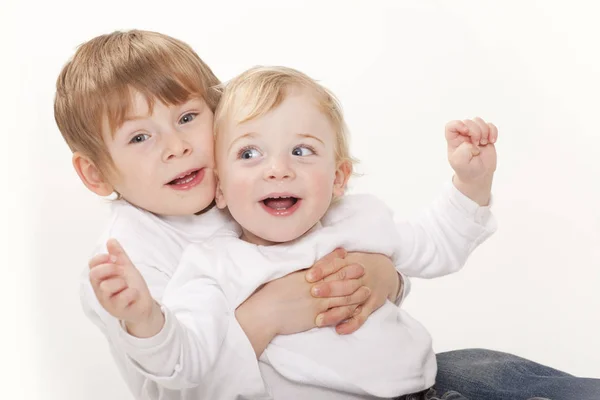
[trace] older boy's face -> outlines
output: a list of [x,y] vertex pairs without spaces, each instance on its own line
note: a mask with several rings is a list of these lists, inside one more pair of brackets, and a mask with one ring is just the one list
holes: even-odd
[[217,206],[222,207],[227,206],[233,217],[244,229],[244,238],[256,244],[269,244],[293,240],[305,233],[323,217],[331,202],[336,178],[335,133],[327,117],[320,112],[313,97],[305,91],[294,88],[280,105],[263,116],[241,124],[225,127],[217,139],[217,160],[219,181],[217,193]]
[[128,201],[137,206],[157,214],[168,215],[178,215],[193,214],[207,207],[213,201],[215,188],[213,145],[213,113],[202,98],[196,98],[177,106],[167,106],[159,101],[155,102],[153,109],[149,110],[145,98],[137,92],[134,96],[132,113],[111,137],[107,129],[102,134],[116,169],[109,183]]

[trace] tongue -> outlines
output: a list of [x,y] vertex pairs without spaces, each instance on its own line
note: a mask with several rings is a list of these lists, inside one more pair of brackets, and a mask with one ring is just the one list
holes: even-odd
[[289,198],[284,198],[272,199],[273,198],[264,200],[264,204],[268,207],[274,209],[286,209],[291,207],[295,204],[296,200],[297,199]]
[[172,181],[170,184],[175,185],[182,184],[186,182],[186,180],[188,180],[197,172],[193,172],[181,178],[178,178]]

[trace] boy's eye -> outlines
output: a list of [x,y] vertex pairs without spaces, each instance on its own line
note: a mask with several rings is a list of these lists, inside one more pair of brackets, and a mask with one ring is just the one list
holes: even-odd
[[261,155],[261,154],[257,149],[253,148],[248,148],[246,149],[242,149],[239,154],[239,158],[242,159],[252,159],[257,157]]
[[180,124],[185,124],[190,122],[195,119],[195,117],[199,114],[195,113],[186,113],[180,118],[179,123]]
[[299,157],[305,156],[314,155],[315,153],[313,149],[307,146],[302,145],[304,146],[299,146],[295,147],[292,151],[293,156],[301,156]]
[[139,134],[135,136],[130,140],[130,143],[134,144],[135,143],[139,143],[143,142],[149,138],[150,136],[147,134]]

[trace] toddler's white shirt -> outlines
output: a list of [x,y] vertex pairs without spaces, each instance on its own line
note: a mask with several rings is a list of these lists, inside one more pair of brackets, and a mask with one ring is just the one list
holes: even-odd
[[317,399],[389,398],[426,389],[434,384],[436,365],[430,337],[426,330],[403,310],[389,302],[376,311],[358,331],[350,335],[338,336],[333,328],[314,329],[294,335],[277,336],[268,346],[258,362],[251,345],[234,316],[235,309],[262,284],[308,266],[338,247],[353,251],[381,253],[391,256],[399,271],[409,276],[430,278],[452,273],[462,266],[473,249],[494,232],[495,222],[487,207],[480,207],[449,184],[443,194],[417,222],[395,224],[388,208],[372,196],[362,195],[347,196],[332,207],[323,221],[300,240],[277,246],[256,246],[239,240],[239,228],[231,224],[223,225],[209,240],[186,247],[179,266],[168,283],[162,298],[166,320],[163,330],[152,339],[136,339],[119,330],[119,335],[129,359],[140,373],[163,388],[194,391],[196,398],[218,399],[303,398]]

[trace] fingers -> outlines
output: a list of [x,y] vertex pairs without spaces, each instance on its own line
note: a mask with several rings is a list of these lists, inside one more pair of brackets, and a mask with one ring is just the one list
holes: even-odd
[[315,297],[319,297],[323,298],[328,297],[334,297],[347,296],[352,294],[358,290],[363,285],[362,278],[354,279],[339,280],[328,282],[321,282],[314,284],[311,288],[311,294]]
[[490,139],[490,143],[495,144],[498,138],[498,128],[492,123],[488,123],[488,124],[490,128],[490,133],[489,137]]
[[468,132],[467,134],[470,138],[472,143],[476,145],[480,144],[481,136],[482,138],[482,133],[481,129],[477,123],[472,120],[466,120],[463,121],[468,128]]
[[452,164],[467,164],[476,156],[480,154],[479,147],[467,142],[463,142],[456,150],[452,155],[450,160]]
[[127,288],[112,297],[111,300],[113,302],[114,306],[121,310],[123,310],[138,300],[139,296],[139,291],[135,289],[131,288]]
[[92,269],[100,265],[101,264],[105,264],[110,262],[110,255],[108,254],[98,254],[91,258],[88,263],[90,269]]
[[360,312],[362,306],[356,305],[348,305],[350,306],[337,307],[320,314],[316,317],[315,324],[317,327],[332,326],[336,325],[352,317]]
[[365,269],[363,265],[356,263],[352,263],[354,264],[346,265],[336,272],[324,278],[323,281],[327,282],[352,279],[356,279],[362,277],[365,273]]
[[360,307],[360,309],[356,312],[349,318],[336,326],[336,332],[341,335],[349,334],[354,332],[360,328],[366,321],[369,317],[378,307],[374,307],[374,301],[370,300]]
[[[483,146],[488,144],[490,142],[489,135],[490,131],[490,127],[484,120],[479,117],[475,117],[473,121],[476,123],[481,132],[481,137],[479,143],[479,144]],[[474,143],[477,144],[477,142]]]
[[124,250],[120,244],[116,239],[111,238],[107,242],[107,249],[109,253],[110,257],[110,261],[115,263],[119,262],[120,263],[126,263],[131,264],[129,258]]
[[462,121],[458,120],[454,120],[447,123],[445,127],[446,137],[449,141],[458,135],[467,135],[469,131],[468,126]]
[[111,278],[104,280],[100,282],[99,287],[102,291],[110,296],[117,294],[127,288],[127,285],[124,279],[119,277]]
[[347,264],[343,259],[345,258],[347,253],[344,249],[336,249],[331,253],[324,257],[316,263],[310,268],[306,274],[306,280],[311,283],[318,281],[336,272],[341,268]]
[[115,277],[121,277],[123,273],[122,267],[116,264],[110,263],[99,265],[91,269],[89,273],[89,277],[92,285],[97,286],[103,281]]
[[371,294],[371,289],[365,286],[362,286],[351,294],[343,296],[329,298],[327,302],[327,309],[346,306],[351,305],[358,305],[366,302],[369,298]]

